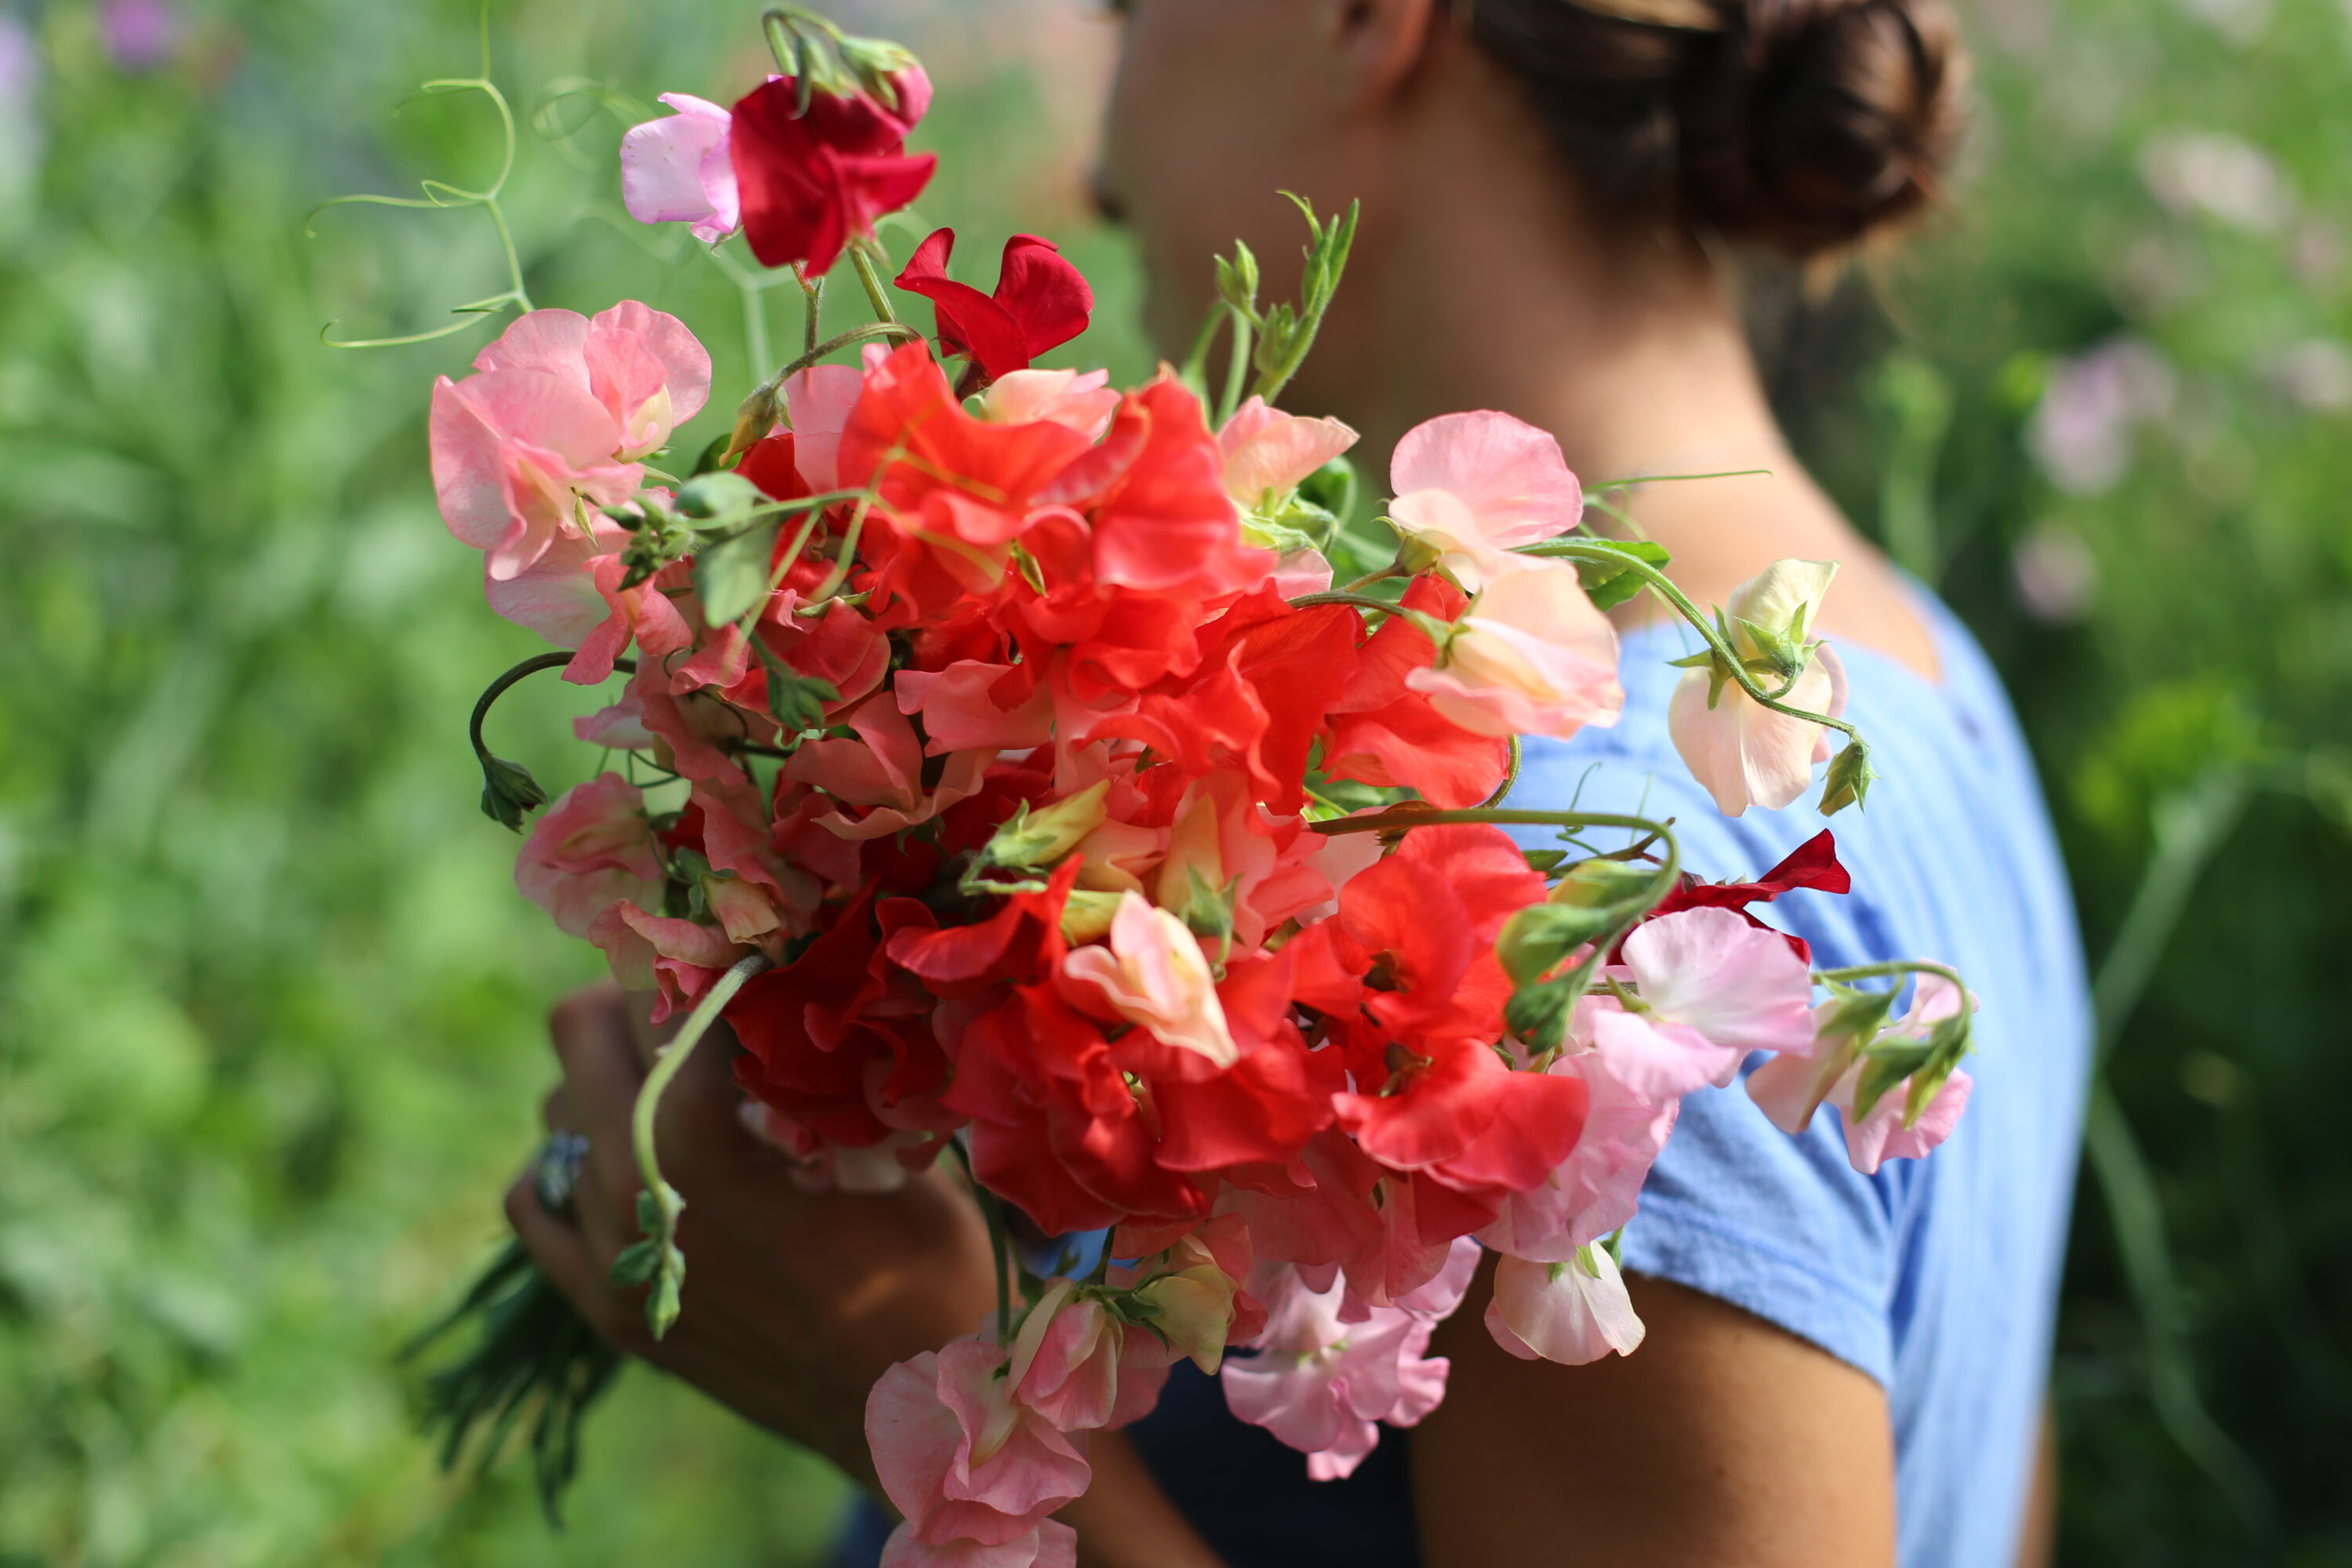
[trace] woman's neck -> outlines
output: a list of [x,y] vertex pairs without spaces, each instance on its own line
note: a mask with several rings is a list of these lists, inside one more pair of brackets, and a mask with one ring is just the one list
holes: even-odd
[[1723,277],[1694,243],[1674,233],[1651,239],[1600,233],[1578,214],[1553,159],[1505,122],[1521,111],[1510,100],[1487,99],[1432,114],[1418,134],[1367,149],[1363,176],[1382,193],[1322,343],[1294,403],[1347,419],[1362,432],[1361,455],[1377,470],[1400,436],[1420,421],[1453,410],[1496,408],[1551,432],[1587,484],[1652,475],[1771,469],[1772,477],[1655,486],[1631,495],[1637,526],[1675,552],[1677,579],[1701,603],[1722,601],[1739,582],[1783,556],[1839,560],[1845,567],[1822,626],[1933,676],[1936,657],[1895,577],[1787,452]]

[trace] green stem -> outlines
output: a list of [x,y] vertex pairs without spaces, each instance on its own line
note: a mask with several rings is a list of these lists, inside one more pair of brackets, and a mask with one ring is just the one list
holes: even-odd
[[1248,321],[1237,312],[1233,312],[1233,337],[1225,383],[1217,413],[1217,426],[1220,429],[1232,419],[1243,400],[1243,394],[1249,370],[1253,334]]
[[656,1118],[660,1100],[726,1006],[750,980],[772,966],[766,955],[755,953],[742,959],[724,973],[700,999],[683,1028],[663,1051],[638,1092],[632,1113],[632,1143],[639,1173],[659,1213],[658,1240],[662,1255],[656,1287],[648,1301],[648,1323],[656,1340],[665,1336],[677,1319],[685,1263],[676,1246],[677,1224],[685,1205],[683,1198],[661,1175],[656,1145]]
[[1449,810],[1392,809],[1376,816],[1347,817],[1309,824],[1310,830],[1328,836],[1400,830],[1421,826],[1486,824],[1511,826],[1550,826],[1567,828],[1617,828],[1661,836],[1671,847],[1675,842],[1665,825],[1645,818],[1626,815],[1507,809],[1481,806]]
[[880,324],[892,326],[898,325],[898,320],[881,279],[865,246],[857,243],[850,247],[849,255],[857,276]]
[[[473,710],[468,727],[469,739],[478,757],[487,763],[490,757],[483,734],[484,724],[495,703],[509,689],[532,674],[566,666],[576,657],[572,653],[560,651],[539,655],[524,660],[501,674],[483,691]],[[637,666],[633,658],[615,659],[614,668],[633,675]]]
[[842,349],[865,342],[891,338],[912,342],[921,340],[922,334],[909,327],[893,322],[877,322],[854,328],[811,348],[779,370],[753,395],[762,392],[772,395],[793,375],[811,367]]
[[1342,590],[1309,595],[1289,601],[1292,609],[1304,609],[1334,605],[1345,605],[1386,616],[1395,616],[1401,611],[1398,604],[1348,591]]
[[1498,808],[1510,795],[1516,786],[1522,768],[1523,750],[1521,738],[1515,735],[1510,738],[1508,744],[1508,759],[1506,775],[1495,792],[1484,804],[1484,809]]
[[1771,476],[1775,471],[1767,468],[1708,473],[1656,475],[1610,481],[1586,487],[1588,492],[1594,492],[1624,489],[1653,483],[1679,482],[1741,477]]
[[1858,728],[1848,721],[1787,705],[1778,695],[1766,691],[1748,668],[1745,661],[1687,596],[1659,570],[1608,547],[1565,540],[1527,547],[1517,552],[1536,557],[1604,564],[1637,574],[1648,587],[1698,631],[1731,679],[1754,701],[1774,712],[1837,731],[1854,742],[1861,739]]
[[1898,978],[1913,974],[1932,974],[1945,979],[1964,992],[1967,988],[1962,978],[1954,969],[1932,962],[1905,960],[1813,972],[1814,984],[1845,983],[1875,978]]

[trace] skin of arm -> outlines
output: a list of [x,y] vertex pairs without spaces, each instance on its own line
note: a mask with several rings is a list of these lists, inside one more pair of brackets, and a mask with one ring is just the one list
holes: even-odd
[[[1412,1437],[1415,1489],[1427,1568],[1602,1563],[1654,1568],[1890,1568],[1895,1560],[1894,1455],[1885,1395],[1871,1378],[1786,1331],[1713,1298],[1663,1281],[1629,1275],[1631,1293],[1649,1333],[1635,1353],[1575,1368],[1515,1360],[1496,1346],[1473,1310],[1441,1324],[1432,1347],[1453,1362],[1446,1399]],[[1491,1258],[1469,1300],[1484,1299]]]

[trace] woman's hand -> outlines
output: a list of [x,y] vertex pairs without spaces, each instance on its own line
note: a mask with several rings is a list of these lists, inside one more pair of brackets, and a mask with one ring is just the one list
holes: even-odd
[[656,1136],[662,1172],[686,1200],[678,1239],[688,1265],[679,1320],[658,1343],[646,1328],[644,1290],[608,1283],[614,1258],[639,1237],[635,1207],[641,1184],[630,1146],[630,1112],[656,1047],[641,1002],[609,984],[577,992],[555,1008],[550,1026],[564,1080],[545,1103],[548,1128],[584,1134],[591,1147],[572,1201],[560,1215],[543,1206],[529,1170],[508,1191],[505,1210],[525,1247],[593,1327],[618,1348],[689,1382],[753,1422],[825,1455],[855,1478],[874,1484],[863,1428],[866,1394],[888,1365],[974,1331],[994,1303],[986,1226],[952,1173],[938,1169],[889,1195],[811,1194],[795,1182],[790,1159],[743,1127],[731,1076],[732,1037],[720,1026],[701,1046],[663,1099]]

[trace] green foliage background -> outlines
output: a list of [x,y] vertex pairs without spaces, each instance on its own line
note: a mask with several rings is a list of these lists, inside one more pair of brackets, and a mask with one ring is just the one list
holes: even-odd
[[[643,1373],[594,1424],[569,1533],[551,1543],[519,1474],[476,1488],[436,1475],[393,1352],[499,1236],[493,1198],[532,1139],[545,1005],[596,965],[513,896],[507,837],[475,813],[462,716],[484,679],[535,647],[481,607],[472,563],[435,518],[422,439],[429,378],[462,368],[482,334],[366,354],[328,351],[316,332],[410,332],[500,285],[482,216],[338,208],[305,239],[301,215],[330,195],[487,177],[497,126],[477,100],[394,105],[420,80],[475,68],[469,1],[189,0],[170,60],[141,72],[110,59],[88,5],[0,0],[41,53],[38,95],[0,107],[0,139],[37,125],[41,156],[2,146],[0,272],[0,1564],[809,1563],[842,1496],[824,1468]],[[1952,597],[2009,671],[2045,763],[2097,953],[2110,942],[2155,857],[2200,873],[2116,1051],[2112,1082],[2146,1161],[2084,1188],[2056,1383],[2065,1466],[2064,1560],[2086,1563],[2352,1563],[2350,1366],[2352,1162],[2333,1111],[2352,1090],[2340,1002],[2352,645],[2352,443],[2321,363],[2352,331],[2352,12],[2331,0],[1984,0],[1978,24],[1986,117],[1958,210],[1904,259],[1781,315],[1770,332],[1781,398],[1810,457],[1854,511]],[[958,223],[982,279],[1004,233],[1036,228],[1066,240],[1106,306],[1083,356],[1142,372],[1129,258],[1078,210],[1072,90],[1099,46],[1075,0],[874,0],[845,17],[917,42],[943,87],[926,141],[950,154],[923,217]],[[690,252],[620,217],[610,168],[616,121],[575,94],[523,137],[510,206],[536,301],[593,310],[625,295],[684,314],[713,347],[722,390],[749,380],[735,285]],[[498,15],[496,70],[526,116],[571,79],[726,97],[759,69],[750,7],[519,0]],[[2170,364],[2172,395],[2132,427],[2129,471],[2096,494],[2061,490],[2029,456],[2028,427],[2074,357],[2122,336]],[[2165,205],[2146,177],[2148,150],[2179,129],[2229,132],[2273,159],[2291,198],[2260,227]],[[501,708],[499,744],[554,783],[577,775],[562,729],[581,696],[551,689]],[[2243,786],[2210,870],[2189,864],[2179,805]],[[2178,1287],[2121,1264],[2109,1191],[2171,1247]],[[2042,619],[2021,608],[2020,552],[2029,570],[2096,579],[2086,599]],[[2200,1436],[2181,1389],[2202,1396],[2225,1446]]]

